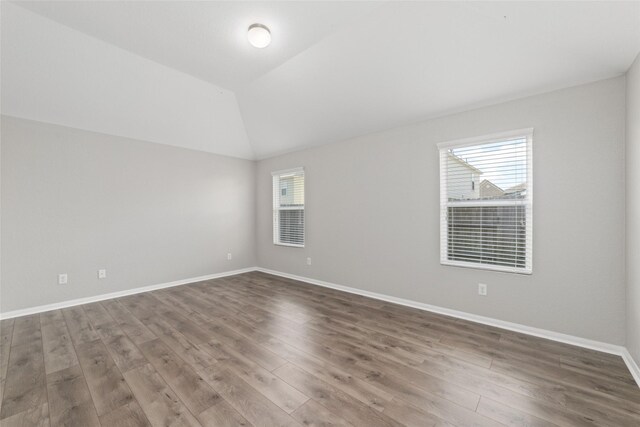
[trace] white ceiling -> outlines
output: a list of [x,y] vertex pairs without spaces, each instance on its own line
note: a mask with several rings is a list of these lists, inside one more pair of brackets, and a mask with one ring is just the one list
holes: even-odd
[[[261,158],[314,145],[328,143],[433,116],[624,74],[640,50],[640,2],[194,2],[45,2],[20,2],[20,6],[66,26],[55,30],[41,24],[12,29],[11,39],[38,39],[39,43],[14,42],[21,48],[5,49],[5,6],[2,15],[3,33],[3,112],[14,111],[13,103],[21,102],[20,115],[49,120],[53,112],[44,114],[40,105],[17,99],[5,100],[4,90],[18,80],[20,88],[61,84],[46,78],[27,69],[36,59],[13,60],[24,49],[60,50],[44,42],[46,31],[73,33],[101,46],[94,55],[116,48],[120,56],[133,53],[167,73],[178,69],[181,82],[192,78],[213,89],[205,90],[189,80],[194,93],[185,95],[180,104],[188,106],[184,112],[153,110],[153,120],[121,127],[120,121],[102,123],[101,131],[246,158]],[[105,114],[121,105],[110,98],[128,95],[137,83],[127,82],[122,62],[110,66],[117,78],[105,78],[103,99],[95,114]],[[73,118],[84,99],[53,98],[49,100],[68,114],[57,122],[83,128],[95,127],[95,118]],[[253,22],[262,22],[272,29],[273,44],[261,51],[248,46],[245,29]],[[63,80],[65,61],[70,69],[78,61],[72,53],[57,63]],[[174,123],[170,133],[143,129],[164,122]],[[197,129],[184,138],[179,121],[195,122]],[[196,106],[187,101],[197,94],[196,86],[203,91]],[[177,94],[166,92],[166,101]],[[129,57],[127,64],[134,67],[134,60]],[[4,66],[18,61],[21,66]],[[135,108],[143,108],[144,98]],[[197,113],[202,107],[211,111]],[[224,132],[224,126],[235,128]]]
[[1,43],[1,109],[3,114],[108,134],[245,158],[254,158],[255,154],[249,142],[234,93],[169,67],[157,63],[88,36],[6,2],[2,2]]
[[[373,2],[346,2],[339,4],[326,2],[160,1],[22,1],[21,6],[99,39],[228,89],[235,90],[283,63],[366,11],[375,7]],[[247,43],[247,27],[256,22],[263,23],[271,29],[273,35],[272,44],[265,50],[255,49]]]

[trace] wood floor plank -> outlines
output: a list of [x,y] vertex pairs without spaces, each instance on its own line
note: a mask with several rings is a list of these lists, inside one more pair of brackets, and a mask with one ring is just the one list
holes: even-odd
[[89,320],[95,328],[101,325],[113,322],[114,320],[112,317],[101,304],[96,302],[96,303],[87,304],[82,306]]
[[40,425],[165,426],[397,425],[418,426],[607,426],[640,426],[640,390],[620,357],[356,295],[257,272],[253,272],[74,307],[0,322],[0,423],[4,426]]
[[449,346],[440,342],[441,333],[432,333],[428,326],[420,329],[410,328],[401,322],[389,322],[385,318],[385,322],[381,322],[368,312],[363,310],[351,311],[357,314],[355,321],[340,319],[338,315],[341,313],[338,309],[333,310],[322,307],[322,316],[314,321],[310,321],[309,324],[325,323],[329,321],[335,321],[339,323],[353,325],[373,331],[381,335],[400,337],[407,343],[419,346],[425,346],[456,357],[473,362],[482,366],[489,367],[491,363],[491,358],[481,354],[477,354],[458,350],[455,347]]
[[261,333],[247,318],[241,310],[237,309],[232,305],[226,305],[222,306],[215,302],[216,299],[205,293],[199,293],[197,287],[188,287],[180,298],[194,298],[206,302],[207,306],[201,308],[197,308],[198,313],[209,317],[214,316],[217,323],[221,323],[257,343],[267,340],[269,336]]
[[557,427],[557,424],[552,423],[529,414],[510,407],[485,397],[483,397],[480,402],[478,407],[477,412],[506,425],[516,425],[526,427]]
[[198,344],[205,343],[210,340],[210,335],[200,327],[190,321],[185,317],[175,311],[168,310],[164,310],[162,314],[166,321],[170,322],[171,324],[192,342]]
[[157,314],[153,307],[148,304],[148,298],[143,297],[141,294],[135,294],[125,297],[116,299],[116,301],[124,307],[136,317],[141,323],[146,324],[145,319],[155,316]]
[[[423,342],[435,327],[440,328],[444,326],[457,328],[461,331],[465,330],[469,332],[478,333],[470,323],[459,324],[456,319],[419,310],[369,299],[336,291],[327,296],[332,291],[323,289],[318,291],[307,285],[281,278],[273,279],[268,277],[267,282],[272,285],[281,282],[286,283],[286,291],[293,292],[302,297],[313,294],[323,307],[330,306],[335,310],[333,313],[344,311],[358,315],[361,321],[370,318],[383,318],[386,323],[393,322],[404,328],[408,324],[421,328],[420,333]],[[496,331],[482,331],[482,335],[497,338]],[[250,281],[254,285],[265,285],[261,282]],[[439,339],[441,332],[432,336]],[[437,325],[431,323],[435,318]],[[368,313],[372,314],[369,316],[361,316]]]
[[[567,425],[560,421],[560,424],[556,424],[537,417],[528,413],[513,408],[483,396],[478,406],[478,413],[507,425],[515,425],[529,427],[556,427],[559,425]],[[587,425],[592,424],[587,420],[580,421],[574,419],[570,425]]]
[[0,321],[0,381],[4,381],[6,377],[11,343],[13,332],[14,323],[14,319],[8,319]]
[[213,341],[203,348],[216,357],[218,364],[227,368],[235,373],[246,382],[286,412],[290,414],[310,398],[265,369],[254,363],[247,358],[230,348],[225,348],[220,344]]
[[44,357],[46,373],[48,374],[77,365],[79,363],[63,316],[61,310],[56,310],[40,314],[42,330],[42,335],[44,350]]
[[474,411],[461,406],[454,402],[434,395],[414,385],[409,381],[388,374],[383,370],[370,370],[359,365],[359,360],[348,354],[336,352],[334,346],[324,346],[320,343],[312,343],[304,344],[305,340],[299,337],[292,345],[297,346],[303,350],[314,354],[331,364],[337,364],[352,372],[382,389],[388,391],[419,408],[424,408],[427,412],[454,424],[488,426],[497,424],[486,417],[478,416]]
[[425,411],[403,401],[398,399],[393,399],[385,405],[384,414],[406,426],[416,427],[435,426],[441,427],[454,425],[439,418]]
[[388,358],[383,352],[367,349],[346,340],[337,338],[327,334],[319,334],[309,330],[299,329],[295,331],[283,328],[272,332],[295,346],[302,336],[319,344],[329,345],[334,354],[340,354],[344,357],[354,359],[356,365],[369,372],[390,374],[409,383],[412,383],[433,395],[442,397],[470,409],[475,409],[480,395],[463,388],[453,386],[448,382],[424,373],[412,367],[396,363]]
[[409,343],[403,342],[391,336],[370,331],[362,327],[355,325],[347,325],[338,321],[324,317],[320,319],[315,319],[306,323],[306,325],[321,333],[327,333],[336,336],[346,338],[353,341],[362,343],[365,347],[377,352],[383,352],[389,357],[402,363],[421,363],[425,358],[424,352],[429,352]]
[[241,414],[223,399],[214,406],[206,410],[199,415],[199,420],[203,427],[250,426],[252,425]]
[[477,351],[491,356],[495,362],[520,363],[530,366],[536,366],[545,370],[554,371],[554,376],[572,378],[589,378],[599,382],[604,381],[613,385],[620,384],[624,387],[631,385],[635,387],[635,382],[630,374],[626,375],[620,373],[616,366],[611,370],[603,371],[594,365],[589,366],[563,363],[561,357],[547,351],[541,351],[534,348],[527,348],[519,344],[501,342],[497,344],[484,342],[468,337],[459,336],[442,339],[448,343],[463,348],[467,351]]
[[152,318],[148,325],[155,335],[175,352],[184,360],[191,364],[194,369],[202,368],[210,366],[216,363],[216,359],[197,345],[191,342],[183,335],[168,323],[159,318]]
[[93,398],[97,413],[101,416],[131,402],[134,398],[121,373],[118,369],[102,341],[98,339],[97,341],[86,342],[76,346],[76,351],[90,391]]
[[[160,301],[164,304],[170,307],[192,320],[192,315],[196,313],[195,308],[182,297],[183,293],[175,293],[177,291],[170,289],[166,289],[154,293],[151,295]],[[174,297],[174,292],[176,295],[180,295],[180,297]],[[197,325],[201,325],[201,323],[195,322]]]
[[[479,394],[469,391],[464,387],[453,387],[447,376],[433,376],[431,371],[416,369],[412,358],[406,359],[402,357],[387,357],[391,352],[384,346],[381,348],[358,345],[355,346],[342,340],[341,342],[333,347],[344,352],[350,352],[358,357],[358,350],[366,352],[360,359],[359,363],[371,370],[381,372],[386,372],[416,385],[433,394],[455,402],[469,409],[475,409],[479,399]],[[371,358],[365,356],[370,354]]]
[[62,311],[64,317],[73,342],[76,347],[81,344],[94,341],[99,339],[99,336],[89,321],[89,320],[81,306],[77,306],[64,309]]
[[103,415],[99,418],[100,422],[103,427],[146,427],[151,425],[136,400],[131,402]]
[[509,361],[495,360],[492,366],[492,370],[510,375],[530,381],[555,381],[589,390],[602,391],[621,399],[626,400],[635,404],[640,404],[640,395],[638,392],[638,387],[627,384],[623,384],[602,379],[595,379],[591,377],[578,374],[549,366],[535,366],[519,361],[513,360]]
[[286,361],[272,352],[260,345],[251,341],[223,324],[219,323],[211,323],[201,328],[210,334],[211,338],[225,347],[235,352],[243,355],[258,365],[269,371],[276,369],[286,363]]
[[296,348],[274,339],[265,344],[293,364],[316,376],[316,377],[341,390],[369,406],[382,412],[386,406],[393,398],[392,394],[376,387],[365,381],[351,375],[348,372],[305,353]]
[[295,426],[300,427],[301,425],[276,405],[229,370],[214,365],[203,369],[199,372],[212,387],[234,408],[247,420],[256,427],[284,426]]
[[380,372],[372,372],[367,376],[367,380],[379,387],[392,391],[397,398],[406,402],[422,410],[454,425],[471,426],[496,426],[500,424],[477,414],[473,411],[446,399],[430,394],[422,389],[390,375],[385,375]]
[[48,404],[44,403],[39,406],[35,406],[17,414],[1,420],[0,424],[3,427],[49,427],[51,426],[49,417]]
[[[46,378],[44,363],[43,349],[39,331],[35,334],[34,329],[30,327],[22,329],[29,335],[28,339],[16,341],[27,344],[11,345],[7,376],[5,383],[2,407],[0,415],[0,420],[34,408],[38,408],[47,403]],[[20,318],[16,320],[16,325],[21,324]],[[34,319],[28,319],[29,324]],[[33,337],[37,334],[37,339]]]
[[635,380],[626,366],[624,368],[617,365],[610,364],[606,362],[597,362],[571,357],[569,358],[561,357],[560,362],[560,368],[571,370],[577,373],[589,375],[599,378],[615,379],[617,381],[632,385],[636,385]]
[[1,321],[0,322],[0,414],[2,407],[2,403],[6,381],[5,380],[8,366],[12,336],[13,333],[14,319],[6,319]]
[[120,325],[113,321],[109,323],[103,323],[96,327],[96,331],[106,346],[115,363],[121,372],[125,372],[131,369],[144,365],[147,361],[138,348],[129,338],[120,327]]
[[559,356],[573,356],[598,361],[604,361],[610,364],[621,366],[625,366],[624,362],[620,356],[596,351],[538,337],[507,331],[503,331],[501,335],[500,341],[509,343],[518,344],[520,348],[537,349],[543,350]]
[[174,391],[191,412],[197,417],[203,412],[211,407],[215,406],[222,399],[220,395],[211,388],[188,364],[183,361],[170,349],[158,339],[143,343],[141,349],[146,358],[165,381]]
[[557,417],[553,414],[560,412],[571,414],[585,416],[605,424],[615,422],[625,422],[621,419],[636,419],[640,423],[638,415],[624,410],[619,401],[614,401],[605,406],[586,393],[582,393],[574,389],[570,390],[562,385],[550,384],[538,385],[469,365],[462,365],[458,362],[431,360],[426,360],[416,367],[447,379],[451,382],[479,393],[485,397],[516,407],[536,408],[539,415],[546,414],[552,418]]
[[356,324],[349,324],[326,316],[309,322],[311,326],[332,330],[343,336],[349,336],[362,341],[367,345],[388,352],[396,357],[403,357],[414,362],[421,362],[427,358],[444,358],[458,360],[476,365],[489,367],[491,359],[480,361],[467,357],[468,355],[458,352],[455,348],[444,345],[438,342],[426,342],[416,343],[410,340],[405,340],[402,334],[396,335],[391,335],[384,333]]
[[121,304],[115,300],[110,300],[106,301],[102,301],[101,304],[114,319],[125,333],[136,345],[156,338],[154,334],[138,319]]
[[346,427],[350,426],[353,427],[353,425],[335,414],[314,400],[312,398],[291,414],[297,420],[303,425],[311,427],[328,427],[337,426]]
[[149,363],[141,367],[130,370],[124,374],[127,383],[133,392],[137,401],[144,412],[151,425],[161,427],[167,426],[178,427],[195,427],[201,425],[171,389],[167,385],[162,378]]
[[591,425],[610,425],[623,426],[627,424],[633,425],[634,421],[627,417],[619,415],[611,411],[603,411],[596,407],[585,404],[579,408],[572,409],[552,403],[537,399],[525,398],[515,393],[508,396],[503,396],[497,400],[500,404],[513,408],[513,412],[527,414],[560,426]]
[[41,344],[41,331],[40,318],[38,314],[16,318],[14,322],[13,333],[11,344],[12,348],[20,345]]
[[286,323],[291,324],[294,329],[297,323],[281,316],[277,313],[275,314],[268,311],[256,304],[249,301],[231,290],[217,288],[214,294],[211,288],[195,287],[193,289],[199,292],[204,299],[211,303],[215,301],[229,307],[234,307],[236,311],[235,317],[242,313],[247,320],[257,322],[268,320],[277,323]]
[[51,426],[82,426],[91,427],[95,426],[100,427],[100,423],[82,371],[79,364],[65,369],[59,370],[47,375],[47,385],[49,400],[49,406],[51,422]]
[[316,377],[297,367],[291,364],[287,364],[282,367],[274,371],[274,373],[312,398],[333,413],[355,425],[382,426],[401,426],[401,424],[375,410],[336,388],[320,380]]

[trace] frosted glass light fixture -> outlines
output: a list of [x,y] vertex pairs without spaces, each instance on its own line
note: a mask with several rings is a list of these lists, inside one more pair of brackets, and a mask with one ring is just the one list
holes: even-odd
[[268,46],[271,41],[271,37],[270,30],[263,24],[256,23],[249,26],[248,31],[248,40],[253,47],[260,48],[264,48]]

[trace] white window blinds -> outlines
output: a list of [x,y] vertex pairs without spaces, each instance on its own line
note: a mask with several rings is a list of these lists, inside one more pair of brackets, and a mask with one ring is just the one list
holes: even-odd
[[441,264],[452,265],[531,274],[532,270],[532,140],[533,128],[505,133],[438,144],[440,152]]
[[305,188],[304,182],[305,178],[303,168],[297,168],[284,171],[272,172],[273,182],[273,236],[274,244],[300,247],[304,247],[305,238],[304,233],[304,210]]

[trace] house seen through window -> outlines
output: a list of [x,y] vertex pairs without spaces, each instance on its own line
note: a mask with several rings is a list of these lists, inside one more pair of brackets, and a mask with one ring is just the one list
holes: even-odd
[[531,157],[532,129],[499,135],[477,138],[440,144],[441,194],[441,264],[453,265],[525,273],[532,273],[532,168]]
[[305,242],[304,229],[304,222],[305,218],[304,211],[304,171],[302,168],[290,169],[292,170],[272,172],[273,182],[273,238],[274,244],[292,246],[303,247]]

